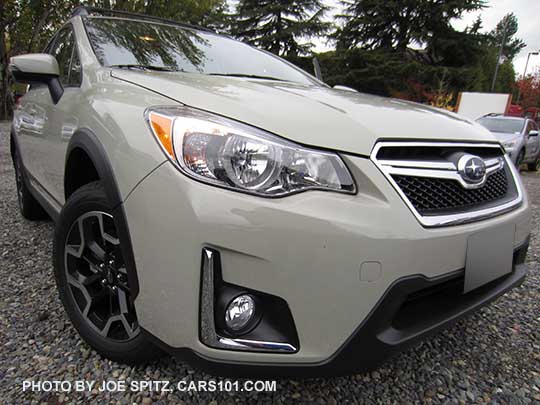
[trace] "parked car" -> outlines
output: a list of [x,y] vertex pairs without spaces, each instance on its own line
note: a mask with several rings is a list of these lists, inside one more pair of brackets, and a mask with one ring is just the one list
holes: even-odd
[[150,361],[165,351],[216,374],[331,375],[370,369],[394,353],[488,303],[524,280],[532,211],[518,173],[493,135],[480,125],[449,112],[405,101],[334,89],[278,57],[209,30],[139,15],[80,7],[41,53],[12,57],[9,70],[18,81],[32,84],[15,112],[11,135],[11,151],[15,167],[19,205],[24,218],[39,219],[47,213],[55,220],[54,270],[60,298],[74,327],[88,344],[111,360],[133,364]]
[[531,119],[518,117],[512,117],[497,115],[488,115],[478,119],[478,122],[492,132],[495,136],[502,143],[511,159],[518,168],[523,164],[527,165],[528,170],[537,172],[540,168],[540,140],[537,123]]

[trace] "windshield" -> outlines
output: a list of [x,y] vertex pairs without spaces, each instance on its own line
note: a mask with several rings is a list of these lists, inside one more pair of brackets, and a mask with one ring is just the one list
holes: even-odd
[[495,118],[491,117],[486,117],[478,120],[478,122],[492,132],[501,133],[513,133],[520,134],[524,126],[525,120],[521,119]]
[[254,77],[273,79],[309,84],[315,83],[310,77],[276,57],[245,44],[216,34],[177,26],[151,22],[107,17],[88,17],[84,20],[90,42],[99,61],[103,66],[138,67],[159,70],[178,71],[192,73]]

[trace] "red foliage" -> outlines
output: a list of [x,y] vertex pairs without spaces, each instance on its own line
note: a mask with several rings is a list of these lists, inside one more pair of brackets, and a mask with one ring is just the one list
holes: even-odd
[[392,97],[416,102],[425,103],[429,102],[433,98],[429,91],[426,85],[425,85],[413,80],[407,80],[405,83],[405,90],[401,91],[391,91]]
[[529,75],[523,79],[521,79],[516,82],[516,86],[520,94],[519,104],[523,107],[523,111],[530,107],[540,107],[540,69],[535,74]]

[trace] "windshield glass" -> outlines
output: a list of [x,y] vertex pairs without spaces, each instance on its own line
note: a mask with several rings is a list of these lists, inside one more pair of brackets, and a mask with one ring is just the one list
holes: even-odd
[[495,118],[491,117],[486,117],[478,120],[478,122],[492,132],[501,133],[521,133],[524,125],[525,120],[521,119]]
[[309,77],[278,58],[256,49],[246,44],[212,33],[172,25],[119,18],[103,17],[88,17],[84,20],[90,42],[100,63],[105,66],[123,65],[125,67],[145,66],[154,69],[206,74],[257,77],[309,84],[315,84]]

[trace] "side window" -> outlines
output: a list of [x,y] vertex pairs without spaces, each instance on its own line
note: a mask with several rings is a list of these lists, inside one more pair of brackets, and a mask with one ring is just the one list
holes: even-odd
[[526,134],[527,134],[531,131],[535,129],[535,125],[533,121],[528,121],[527,129],[526,130]]
[[77,87],[81,85],[82,75],[82,70],[79,55],[76,46],[73,46],[73,49],[71,62],[69,76],[69,86],[73,86]]
[[75,39],[72,30],[70,26],[65,26],[58,34],[49,52],[51,55],[55,56],[59,66],[60,76],[60,80],[63,86],[68,87],[79,86],[81,82],[81,65],[79,56],[75,44]]
[[50,52],[56,59],[58,63],[60,74],[60,81],[64,86],[68,85],[69,77],[69,71],[73,49],[73,35],[70,27],[66,27],[60,31]]

